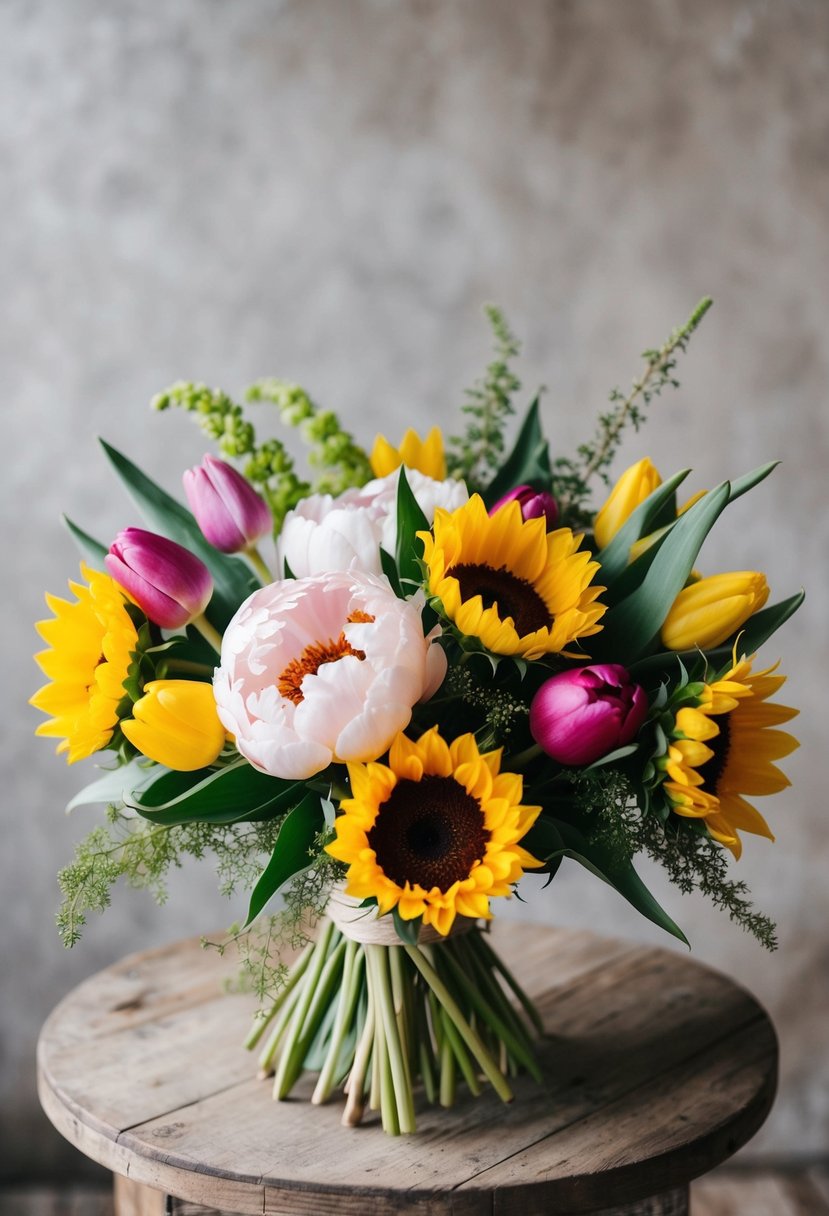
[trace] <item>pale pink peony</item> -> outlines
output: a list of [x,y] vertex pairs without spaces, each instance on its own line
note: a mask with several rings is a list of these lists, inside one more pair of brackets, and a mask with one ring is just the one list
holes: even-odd
[[[356,569],[378,574],[382,571],[379,553],[381,545],[390,555],[394,554],[396,539],[396,504],[399,473],[397,469],[386,477],[373,480],[361,488],[348,490],[336,497],[328,495],[312,495],[304,499],[286,516],[278,542],[278,568],[281,573],[286,562],[292,574],[299,578],[340,570]],[[467,501],[468,493],[464,482],[452,479],[439,482],[415,470],[405,469],[408,483],[429,524],[433,522],[436,506],[452,511]]]
[[433,695],[447,670],[444,652],[431,635],[423,637],[420,599],[404,601],[396,597],[386,579],[354,570],[274,583],[253,593],[238,610],[224,633],[221,662],[213,681],[220,721],[235,737],[239,751],[259,770],[283,779],[304,780],[335,762],[368,762],[378,758],[410,720],[413,705]]

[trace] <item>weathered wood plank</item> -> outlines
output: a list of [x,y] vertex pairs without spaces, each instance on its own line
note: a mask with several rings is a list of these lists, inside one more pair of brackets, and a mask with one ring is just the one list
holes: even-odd
[[[132,957],[83,985],[53,1013],[41,1037],[39,1082],[44,1108],[59,1130],[90,1156],[134,1181],[227,1211],[319,1216],[410,1211],[429,1216],[579,1211],[626,1202],[682,1184],[732,1152],[759,1125],[774,1089],[774,1035],[755,1001],[725,978],[676,954],[603,939],[587,933],[499,922],[494,941],[538,1003],[550,1034],[541,1049],[546,1085],[519,1080],[516,1103],[506,1108],[492,1095],[461,1101],[452,1111],[419,1110],[417,1135],[394,1140],[383,1135],[376,1116],[356,1132],[339,1127],[340,1105],[310,1107],[310,1078],[289,1103],[272,1103],[269,1086],[253,1079],[253,1059],[239,1048],[253,1003],[216,995],[223,976],[234,971],[234,960],[203,953],[194,942]],[[602,1179],[615,1179],[613,1192],[602,1188]]]

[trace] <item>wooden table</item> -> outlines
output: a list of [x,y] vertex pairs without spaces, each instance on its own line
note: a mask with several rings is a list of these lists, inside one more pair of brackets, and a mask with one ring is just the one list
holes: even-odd
[[498,921],[493,941],[537,1002],[549,1035],[540,1047],[546,1085],[519,1080],[513,1105],[505,1108],[493,1094],[461,1098],[453,1110],[419,1108],[417,1135],[389,1139],[373,1114],[360,1129],[340,1128],[341,1105],[310,1106],[311,1079],[290,1102],[274,1103],[268,1083],[255,1079],[255,1059],[240,1047],[254,1004],[252,998],[223,995],[220,982],[235,971],[235,959],[201,950],[196,940],[130,956],[80,985],[53,1011],[41,1034],[38,1055],[40,1101],[58,1130],[88,1156],[115,1171],[118,1216],[220,1211],[295,1216],[388,1216],[400,1212],[426,1216],[532,1216],[543,1213],[600,1213],[604,1216],[681,1216],[688,1211],[688,1183],[735,1152],[761,1125],[773,1101],[776,1078],[776,1038],[768,1017],[752,997],[730,980],[680,954],[567,930]]

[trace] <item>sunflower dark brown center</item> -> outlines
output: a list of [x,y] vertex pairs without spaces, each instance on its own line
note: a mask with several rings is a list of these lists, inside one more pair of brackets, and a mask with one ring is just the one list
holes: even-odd
[[378,864],[386,876],[399,885],[419,884],[428,891],[435,887],[445,892],[456,882],[468,877],[474,863],[483,859],[490,834],[485,827],[480,804],[451,777],[425,776],[419,781],[401,780],[380,807],[374,824],[367,836],[369,846],[374,850]]
[[543,628],[550,628],[554,621],[547,606],[532,584],[502,567],[497,570],[484,564],[470,564],[462,563],[451,568],[448,573],[457,579],[463,601],[480,594],[485,609],[494,607],[502,621],[511,616],[519,636],[525,636]]
[[728,759],[730,748],[730,714],[726,714],[720,718],[718,722],[720,734],[708,741],[708,745],[714,755],[696,770],[703,781],[702,788],[708,793],[716,796],[718,784],[724,772]]

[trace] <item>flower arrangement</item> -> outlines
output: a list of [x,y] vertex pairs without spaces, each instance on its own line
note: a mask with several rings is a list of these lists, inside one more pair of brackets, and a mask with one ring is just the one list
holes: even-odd
[[[49,681],[31,699],[48,717],[37,733],[55,738],[69,763],[107,752],[112,764],[69,805],[106,804],[107,814],[59,877],[65,900],[57,921],[67,945],[78,940],[87,912],[104,908],[119,877],[163,897],[165,875],[187,855],[215,854],[223,890],[250,890],[247,921],[230,932],[263,1006],[247,1039],[283,1099],[304,1071],[317,1072],[316,1103],[345,1086],[345,1123],[358,1123],[367,1105],[380,1111],[386,1132],[413,1132],[417,1083],[428,1101],[451,1105],[459,1079],[476,1095],[487,1080],[505,1101],[519,1069],[539,1075],[532,1042],[541,1027],[535,1010],[481,929],[529,871],[551,881],[566,857],[605,881],[642,914],[684,942],[683,933],[644,885],[632,862],[642,852],[662,862],[681,891],[699,888],[771,949],[775,930],[727,873],[728,856],[740,857],[742,832],[773,838],[753,800],[789,784],[776,763],[797,746],[782,726],[797,712],[774,699],[785,678],[757,665],[756,652],[800,605],[802,592],[769,607],[766,578],[755,571],[701,574],[694,568],[704,540],[726,506],[770,474],[773,463],[677,503],[688,469],[664,480],[646,457],[621,474],[597,510],[590,504],[595,480],[605,481],[626,425],[638,427],[652,398],[675,381],[676,360],[711,303],[706,299],[661,348],[645,352],[645,368],[627,394],[614,390],[595,437],[571,457],[550,455],[536,397],[508,448],[506,436],[519,383],[512,366],[519,349],[499,312],[491,308],[496,357],[465,403],[466,428],[454,439],[408,431],[398,445],[380,435],[369,454],[300,388],[268,379],[250,388],[247,403],[269,404],[307,441],[313,481],[302,478],[281,440],[258,441],[246,407],[202,385],[176,384],[153,403],[190,411],[221,451],[184,475],[185,507],[111,446],[103,449],[152,531],[130,526],[106,546],[69,522],[85,560],[70,600],[46,596],[52,616],[36,626],[48,647],[35,657]],[[279,960],[282,945],[299,951],[290,967]]]

